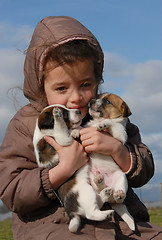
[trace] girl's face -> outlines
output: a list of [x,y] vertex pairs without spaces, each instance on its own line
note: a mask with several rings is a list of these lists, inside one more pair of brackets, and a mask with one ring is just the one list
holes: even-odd
[[[91,60],[86,60],[84,61],[77,61],[71,64],[66,64],[59,66],[48,72],[45,78],[44,83],[44,88],[47,99],[49,105],[55,104],[59,104],[64,105],[68,108],[73,109],[75,108],[80,110],[82,113],[82,117],[84,118],[88,111],[88,104],[92,98],[94,98],[96,93],[94,68],[93,64]],[[47,68],[48,68],[48,63],[46,64]],[[49,63],[50,66],[53,63]]]

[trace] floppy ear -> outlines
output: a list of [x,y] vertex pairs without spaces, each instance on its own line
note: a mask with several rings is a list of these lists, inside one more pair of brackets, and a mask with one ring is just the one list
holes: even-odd
[[54,119],[52,113],[52,111],[45,111],[45,112],[41,114],[39,118],[38,123],[40,129],[52,129],[54,125]]
[[128,117],[132,114],[127,104],[123,101],[122,105],[121,106],[121,112],[123,117]]

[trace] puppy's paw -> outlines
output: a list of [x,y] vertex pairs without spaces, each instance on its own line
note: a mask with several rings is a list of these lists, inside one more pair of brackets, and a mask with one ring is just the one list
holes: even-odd
[[109,125],[110,124],[104,123],[99,123],[96,125],[96,129],[99,131],[101,131],[105,129],[108,129]]
[[79,135],[80,130],[78,129],[73,129],[70,134],[71,137],[75,138],[79,138],[80,134]]
[[109,197],[113,195],[113,189],[111,188],[105,188],[104,191],[105,196]]
[[114,210],[108,210],[109,212],[106,218],[107,220],[111,220],[111,219],[114,214]]
[[99,173],[100,174],[98,174],[94,177],[94,181],[96,184],[96,185],[100,184],[99,185],[103,183],[104,179],[104,176],[103,175]]
[[105,188],[100,192],[100,196],[103,202],[110,202],[113,197],[113,189],[111,188],[107,188],[109,187]]
[[55,107],[53,109],[53,116],[58,119],[59,118],[63,117],[62,112],[60,109],[61,108]]
[[100,173],[99,173],[96,175],[95,176],[93,180],[97,187],[99,191],[103,190],[106,186],[104,180],[104,176]]
[[124,200],[126,196],[126,194],[122,191],[124,190],[118,190],[114,192],[113,196],[116,203],[122,203]]

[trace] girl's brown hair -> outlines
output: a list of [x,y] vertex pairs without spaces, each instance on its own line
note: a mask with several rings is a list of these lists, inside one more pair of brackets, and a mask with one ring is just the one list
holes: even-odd
[[91,59],[94,65],[94,70],[97,88],[99,84],[103,82],[102,73],[102,68],[103,64],[102,61],[100,54],[93,45],[86,40],[73,40],[58,46],[56,48],[52,49],[49,50],[44,60],[44,69],[42,81],[43,84],[45,76],[48,70],[49,72],[51,69],[46,70],[46,64],[49,62],[53,62],[53,61],[57,63],[56,67],[67,63],[68,64],[73,63],[78,60],[80,61],[84,61],[86,59]]

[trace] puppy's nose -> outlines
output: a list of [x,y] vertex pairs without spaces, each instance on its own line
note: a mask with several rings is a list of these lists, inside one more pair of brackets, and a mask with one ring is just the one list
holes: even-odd
[[80,115],[81,113],[81,112],[78,108],[76,111],[76,114]]
[[89,104],[89,108],[90,107],[94,104],[96,100],[94,99],[93,99],[89,102],[88,106]]

